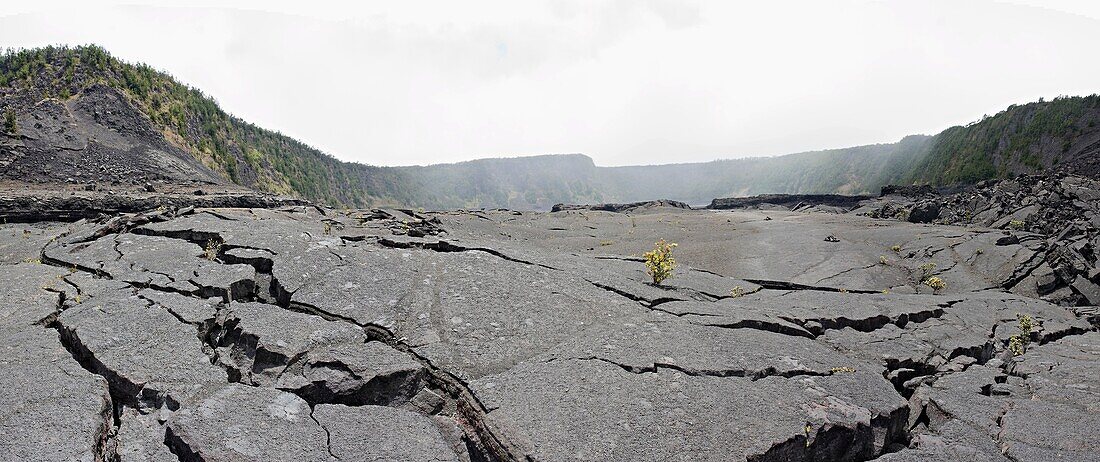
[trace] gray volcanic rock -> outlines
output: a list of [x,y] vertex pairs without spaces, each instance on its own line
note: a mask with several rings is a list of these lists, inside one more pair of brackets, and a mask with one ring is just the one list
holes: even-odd
[[184,408],[172,415],[167,424],[166,444],[183,460],[224,461],[251,460],[276,461],[325,461],[334,459],[329,453],[326,432],[313,418],[308,403],[295,395],[269,388],[251,387],[238,384],[229,384],[219,389],[192,407]]
[[[1075,275],[1047,257],[1046,239],[1034,233],[889,221],[844,214],[811,214],[777,210],[721,211],[655,207],[616,212],[585,210],[543,213],[496,211],[425,213],[403,210],[338,211],[311,206],[279,209],[208,209],[153,212],[65,224],[34,224],[26,238],[20,227],[0,228],[0,246],[39,263],[0,262],[0,334],[4,410],[0,416],[0,450],[33,459],[47,445],[46,460],[753,460],[1089,460],[1097,451],[1088,429],[1097,425],[1096,310],[1064,307],[1040,300],[1027,281]],[[678,243],[673,277],[653,285],[639,256],[660,239]],[[1015,357],[1008,349],[1025,313],[1033,320],[1025,353]],[[1049,295],[1072,289],[1052,282],[1041,289]],[[931,276],[943,278],[947,287],[930,288]]]
[[32,187],[19,185],[14,192],[0,186],[0,221],[8,223],[29,223],[45,221],[71,221],[127,213],[138,213],[161,209],[176,210],[197,207],[275,208],[307,204],[305,200],[237,190],[198,195],[191,192],[184,193],[178,192],[151,193],[147,191],[87,192],[83,191],[67,193],[53,189],[33,189],[26,191]]
[[755,196],[731,198],[715,198],[707,208],[709,209],[767,209],[771,206],[786,210],[801,211],[821,210],[836,213],[843,213],[857,206],[861,202],[871,198],[871,196],[853,196],[833,194],[765,194]]
[[907,219],[911,221],[999,228],[1012,233],[1012,239],[1033,240],[1027,245],[1039,255],[1002,285],[1024,295],[1039,296],[1061,304],[1082,305],[1100,305],[1100,282],[1096,257],[1100,244],[1100,194],[1100,183],[1093,179],[1060,174],[1048,176],[1023,175],[1009,180],[984,182],[961,192],[912,196],[892,195],[869,201],[853,212],[874,217]]
[[387,407],[377,406],[350,407],[338,405],[318,405],[313,413],[313,417],[328,433],[330,454],[342,461],[448,462],[462,460],[429,419],[415,413]]
[[175,462],[179,460],[164,443],[165,437],[165,426],[158,421],[158,414],[142,414],[128,408],[120,417],[120,423],[116,437],[114,438],[115,450],[119,457],[119,462],[137,462],[141,461],[158,462]]
[[12,266],[0,266],[0,279],[3,283],[4,302],[0,304],[0,391],[0,452],[6,460],[70,461],[75,460],[103,460],[110,452],[108,439],[112,428],[113,405],[106,380],[85,370],[58,341],[56,331],[43,325],[55,318],[62,299],[59,287],[68,287],[61,279],[67,271],[38,264],[21,264]]
[[835,460],[871,458],[904,427],[906,405],[882,379],[866,381],[874,375],[839,374],[827,377],[770,377],[756,381],[739,377],[693,376],[670,370],[636,373],[605,361],[572,359],[547,362],[536,361],[521,364],[506,373],[477,380],[471,385],[489,410],[490,425],[526,430],[516,437],[526,454],[539,460],[718,460],[787,457]]
[[245,264],[231,265],[221,264],[212,260],[216,255],[218,243],[207,243],[206,248],[186,241],[164,237],[133,234],[123,234],[103,237],[90,242],[63,242],[58,245],[48,247],[44,254],[47,258],[60,263],[90,270],[95,273],[142,287],[154,287],[164,290],[192,294],[204,297],[218,296],[228,299],[242,298],[255,290],[255,269]]
[[631,211],[635,211],[635,209],[646,209],[658,207],[666,207],[686,209],[692,208],[688,204],[678,201],[663,199],[665,200],[645,201],[621,204],[617,203],[611,203],[592,205],[557,204],[552,207],[551,212],[557,212],[571,210],[583,210],[604,211],[620,213]]
[[296,393],[314,403],[320,402],[362,404],[400,404],[407,401],[419,391],[425,375],[421,365],[407,355],[380,342],[368,342],[365,333],[354,324],[325,320],[316,316],[284,310],[276,306],[257,303],[235,303],[221,313],[209,336],[216,342],[219,361],[230,370],[232,380],[257,385],[271,386]]
[[116,181],[138,184],[161,179],[187,183],[218,184],[225,182],[189,153],[171,144],[143,113],[131,104],[129,98],[116,89],[103,84],[92,84],[73,97],[65,100],[49,99],[23,105],[15,98],[4,98],[6,103],[18,108],[20,136],[10,139],[0,151],[0,161],[5,165],[1,177],[23,181],[61,183],[72,177],[75,181],[109,183]]
[[503,370],[558,343],[579,330],[618,315],[638,312],[639,307],[618,295],[597,288],[579,278],[560,271],[512,261],[481,251],[445,252],[415,249],[366,248],[352,246],[341,265],[295,290],[291,301],[314,307],[335,316],[385,328],[440,366],[462,377],[474,377]]
[[57,320],[62,341],[77,357],[91,366],[95,372],[107,378],[116,394],[123,402],[141,409],[153,409],[164,406],[174,410],[208,386],[225,383],[226,375],[224,370],[211,364],[211,359],[203,351],[204,347],[194,326],[183,323],[169,312],[124,290],[91,298],[61,313]]
[[83,369],[57,340],[51,331],[36,326],[37,333],[30,331],[15,333],[5,328],[0,344],[0,387],[4,390],[0,395],[0,453],[8,460],[68,461],[77,460],[103,460],[109,452],[108,440],[112,427],[112,413],[113,405],[106,380]]
[[914,223],[930,223],[940,217],[940,205],[934,201],[926,201],[916,204],[909,212],[908,221]]

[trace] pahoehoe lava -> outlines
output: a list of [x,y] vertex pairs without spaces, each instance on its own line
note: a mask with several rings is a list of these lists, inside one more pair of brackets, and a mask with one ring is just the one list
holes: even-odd
[[[12,212],[32,223],[0,224],[2,306],[0,452],[5,460],[336,460],[479,461],[560,460],[1010,460],[1094,460],[1100,448],[1090,430],[1100,424],[1096,367],[1100,362],[1095,293],[1095,229],[1086,224],[1097,210],[1091,179],[1053,177],[982,186],[964,197],[921,190],[814,206],[812,196],[719,202],[733,210],[695,210],[670,202],[559,208],[556,212],[339,210],[292,202],[171,203],[145,213],[111,209],[92,219],[54,207],[36,216],[24,200]],[[659,237],[679,244],[674,277],[652,285],[638,257]],[[1022,314],[1035,320],[1026,351],[1016,356],[1008,350]],[[1043,187],[1045,200],[1025,215],[1010,203]],[[964,223],[957,204],[972,204],[984,197],[986,212]],[[938,224],[910,223],[911,210],[936,208]],[[948,283],[936,291],[923,282],[932,274]]]

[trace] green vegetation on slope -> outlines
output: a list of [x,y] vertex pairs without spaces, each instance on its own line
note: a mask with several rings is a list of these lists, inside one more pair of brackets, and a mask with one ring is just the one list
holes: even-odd
[[908,171],[903,180],[908,183],[926,183],[936,185],[970,184],[984,179],[1009,177],[1024,173],[1030,173],[1074,163],[1083,157],[1096,154],[1093,144],[1100,131],[1100,96],[1095,94],[1085,97],[1060,97],[1050,101],[1044,101],[1011,107],[995,115],[965,126],[952,127],[938,134],[921,160]]
[[936,136],[910,136],[896,143],[808,152],[775,157],[726,160],[703,163],[624,167],[597,167],[584,155],[540,156],[510,159],[488,159],[452,164],[405,167],[376,167],[340,161],[287,136],[260,128],[226,113],[211,98],[146,65],[123,62],[96,45],[9,51],[0,56],[0,85],[37,99],[77,97],[88,85],[103,84],[121,90],[163,133],[164,137],[231,182],[259,190],[300,196],[335,206],[399,205],[437,209],[452,208],[503,207],[519,209],[545,209],[556,203],[624,202],[665,198],[700,204],[715,198],[770,193],[874,193],[887,183],[927,183],[939,186],[963,184],[1052,168],[1073,168],[1100,154],[1100,96],[1065,97],[1018,106],[966,126],[948,128]]
[[33,95],[37,98],[71,98],[89,86],[98,83],[122,90],[136,107],[146,114],[171,142],[188,151],[205,165],[234,183],[264,191],[297,195],[335,205],[357,205],[393,201],[387,194],[401,190],[395,185],[405,181],[400,172],[361,165],[350,166],[287,136],[257,127],[224,112],[215,101],[198,90],[179,83],[169,75],[142,64],[130,64],[113,57],[97,45],[73,47],[49,47],[27,50],[9,51],[0,56],[0,87],[7,86]]

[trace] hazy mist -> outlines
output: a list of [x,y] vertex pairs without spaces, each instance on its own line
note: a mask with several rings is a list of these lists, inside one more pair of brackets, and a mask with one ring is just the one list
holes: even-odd
[[429,2],[341,3],[244,1],[164,2],[28,2],[0,6],[0,46],[98,43],[125,60],[147,62],[212,95],[227,110],[251,122],[294,136],[339,158],[378,165],[428,164],[481,158],[556,153],[586,153],[599,165],[657,164],[776,154],[895,141],[913,133],[935,133],[949,125],[965,123],[1013,104],[1059,95],[1096,93],[1100,64],[1091,49],[1100,39],[1100,8],[1085,1],[1042,2],[1046,9],[1017,2],[768,2],[764,4],[675,1],[561,1],[541,2]]

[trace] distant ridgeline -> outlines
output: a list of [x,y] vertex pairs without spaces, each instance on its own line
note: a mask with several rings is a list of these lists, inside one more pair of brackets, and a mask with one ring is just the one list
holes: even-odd
[[749,158],[701,163],[599,168],[585,155],[554,155],[507,159],[487,159],[451,164],[404,167],[379,167],[341,161],[289,137],[256,126],[226,113],[211,98],[146,65],[122,62],[95,45],[13,51],[0,56],[0,97],[78,99],[85,88],[98,83],[118,89],[161,130],[167,141],[188,152],[223,179],[261,191],[295,195],[336,206],[400,205],[433,209],[478,208],[548,209],[555,203],[628,202],[664,198],[704,205],[714,198],[771,193],[875,193],[885,184],[927,183],[939,186],[964,184],[1056,168],[1090,176],[1100,175],[1100,96],[1064,97],[1016,106],[965,126],[952,127],[934,136],[909,136],[896,143],[808,152],[768,158]]

